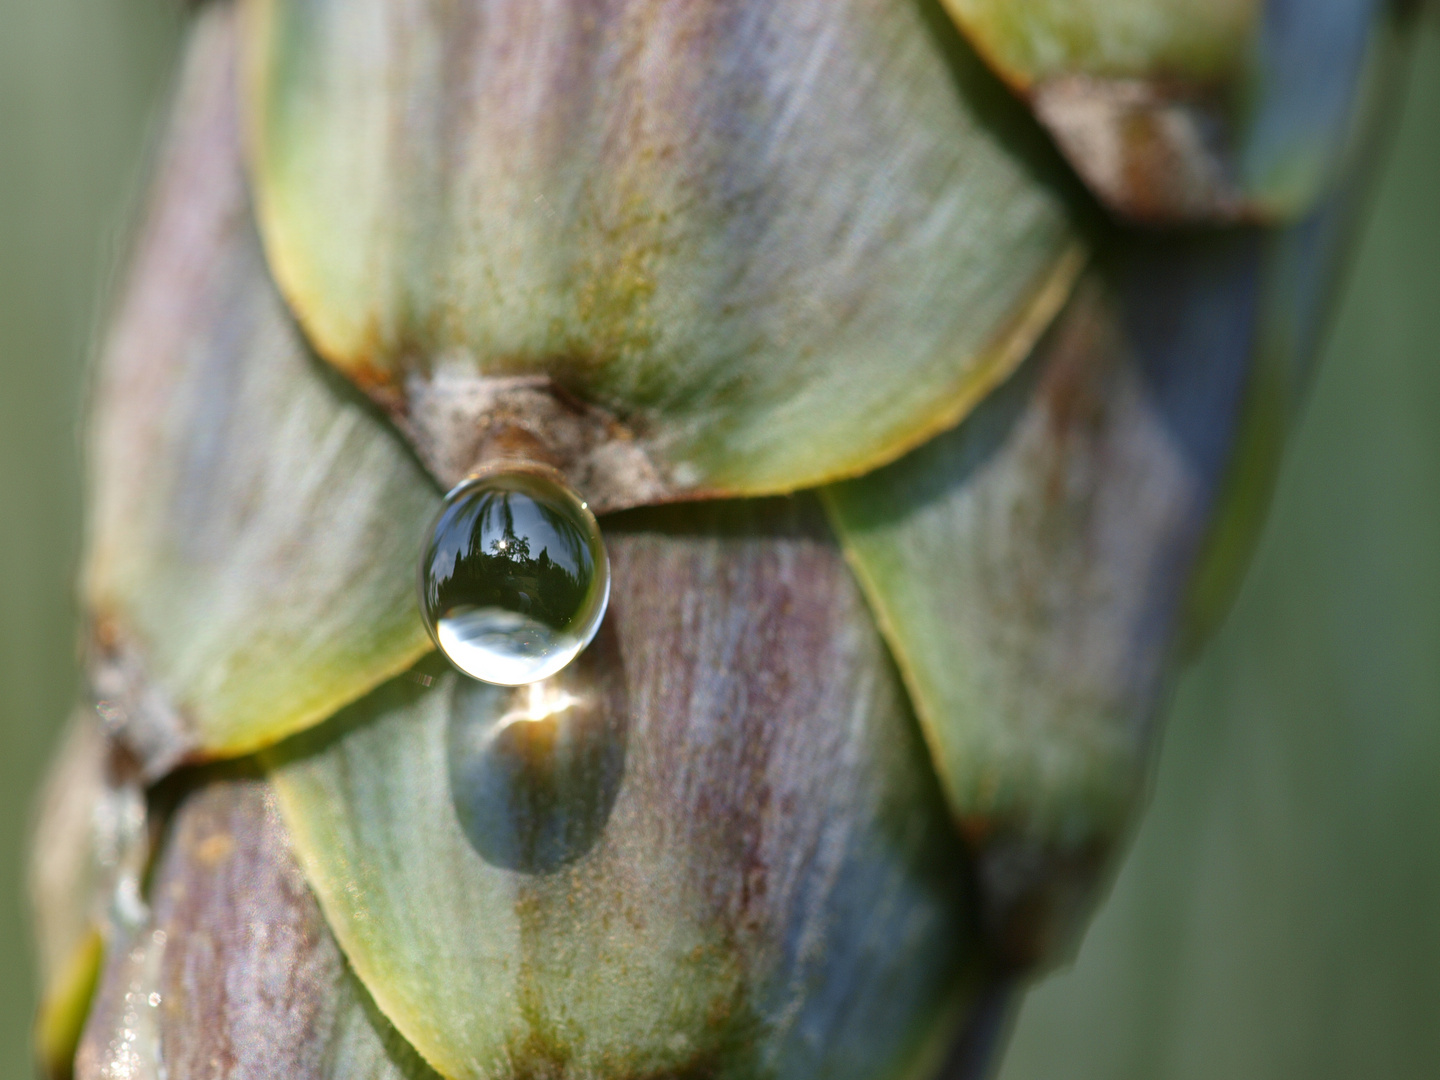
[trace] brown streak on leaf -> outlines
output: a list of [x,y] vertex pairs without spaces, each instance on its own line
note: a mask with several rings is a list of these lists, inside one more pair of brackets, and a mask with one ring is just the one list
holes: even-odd
[[1190,222],[1239,223],[1256,219],[1257,211],[1247,203],[1236,178],[1231,123],[1226,106],[1217,88],[1176,80],[1154,79],[1110,79],[1079,75],[1049,78],[1033,86],[1030,95],[1037,116],[1051,132],[1065,156],[1107,206],[1121,216],[1143,224],[1172,225]]
[[[363,1064],[365,1054],[332,1054],[344,1038],[345,1010],[357,1008],[347,967],[298,867],[267,783],[245,767],[180,774],[171,782],[178,792],[163,852],[154,875],[150,920],[129,934],[116,930],[100,989],[77,1058],[77,1080],[106,1080],[115,1075],[216,1080],[231,1077],[337,1080],[335,1063]],[[396,1072],[365,1072],[366,1078],[400,1080]]]

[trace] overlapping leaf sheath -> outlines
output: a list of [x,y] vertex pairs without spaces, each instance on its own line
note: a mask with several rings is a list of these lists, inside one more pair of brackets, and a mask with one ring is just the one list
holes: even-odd
[[[455,774],[462,718],[481,735],[506,713],[506,699],[428,669],[365,693],[413,653],[405,635],[367,655],[373,620],[345,613],[345,603],[388,609],[391,586],[406,590],[410,617],[418,532],[437,497],[390,430],[354,405],[350,391],[309,363],[296,338],[277,332],[265,348],[243,349],[255,324],[283,328],[237,202],[214,197],[236,163],[223,109],[196,110],[197,93],[181,94],[172,163],[206,135],[204,170],[161,169],[162,180],[199,177],[206,197],[192,202],[170,187],[200,252],[188,283],[219,302],[163,308],[148,327],[156,341],[181,340],[147,385],[172,421],[169,440],[147,459],[159,497],[104,460],[96,480],[108,500],[88,577],[115,627],[147,632],[103,635],[99,679],[113,678],[123,640],[131,683],[105,705],[113,731],[159,775],[177,758],[161,720],[179,714],[188,756],[226,755],[244,747],[203,720],[226,701],[209,681],[187,698],[166,651],[192,649],[207,620],[237,615],[224,641],[242,655],[247,641],[311,626],[340,659],[354,705],[310,736],[272,752],[281,805],[329,923],[379,1008],[450,1077],[583,1069],[596,1076],[723,1067],[727,1074],[924,1076],[943,1051],[985,976],[969,913],[965,862],[898,679],[864,602],[813,501],[682,510],[660,519],[606,519],[615,579],[609,628],[581,666],[623,694],[606,702],[589,773],[600,787],[579,793],[588,824],[566,831],[563,865],[535,864],[533,846],[474,836],[476,820],[505,821],[507,803],[483,804]],[[250,1063],[331,1076],[331,1030],[367,1031],[279,856],[274,831],[256,835],[254,800],[218,774],[219,793],[189,796],[170,825],[149,895],[150,921],[115,931],[79,1061],[86,1075],[113,1066],[175,1069],[206,1054],[251,1053]],[[272,531],[305,506],[284,483],[240,483],[221,499],[233,462],[228,430],[250,435],[253,461],[295,477],[302,463],[259,452],[286,432],[287,406],[328,401],[355,449],[326,477],[358,489],[347,505],[362,510],[393,485],[412,498],[346,521],[332,538]],[[315,654],[292,646],[271,652],[263,672],[270,704],[230,724],[252,745],[271,743],[302,722],[292,703],[327,672]],[[112,348],[106,361],[101,437],[122,450],[155,430],[121,376],[140,362]],[[192,87],[220,80],[229,13],[216,7],[200,17],[187,70]],[[202,562],[163,557],[208,519],[193,512],[197,490],[225,515]],[[238,394],[212,400],[188,387],[269,379],[282,390],[230,421]],[[143,259],[170,235],[152,221],[131,290],[160,294],[170,261]],[[106,590],[118,552],[127,552],[146,588]],[[197,1024],[219,981],[236,997],[222,1023]],[[277,998],[274,963],[312,972]],[[164,599],[189,606],[189,619],[143,621]],[[254,551],[271,555],[270,593],[258,595]],[[166,476],[189,472],[198,485],[167,499]],[[292,1021],[315,1011],[313,1046]],[[186,701],[186,711],[150,713],[154,701]],[[314,559],[328,552],[337,570],[318,575]],[[543,734],[543,716],[521,728]]]

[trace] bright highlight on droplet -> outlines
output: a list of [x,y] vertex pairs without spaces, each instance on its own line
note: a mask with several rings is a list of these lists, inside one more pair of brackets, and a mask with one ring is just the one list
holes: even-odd
[[433,638],[450,661],[464,673],[484,682],[512,686],[543,680],[564,668],[592,640],[604,616],[609,594],[609,566],[597,523],[584,502],[551,471],[538,467],[497,468],[467,479],[449,493],[427,539],[420,565],[421,610]]

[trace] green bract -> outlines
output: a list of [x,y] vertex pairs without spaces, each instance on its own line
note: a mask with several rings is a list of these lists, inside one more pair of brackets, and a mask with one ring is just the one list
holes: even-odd
[[153,775],[182,758],[247,752],[320,720],[431,648],[415,604],[413,570],[420,533],[439,505],[432,481],[364,401],[323,379],[271,283],[252,227],[238,155],[234,109],[233,13],[224,6],[207,9],[195,27],[150,213],[101,361],[89,453],[94,494],[84,589],[94,628],[97,694],[106,699]]
[[403,423],[434,473],[450,484],[476,463],[492,424],[521,424],[547,445],[598,511],[689,496],[787,491],[866,471],[950,426],[1013,369],[1062,303],[1083,260],[1043,137],[932,5],[911,0],[775,0],[737,5],[629,0],[598,14],[518,0],[481,0],[443,7],[409,0],[250,0],[245,22],[248,128],[256,203],[272,271],[318,351],[369,391]]
[[[301,860],[335,934],[381,1008],[436,1068],[456,1080],[511,1075],[917,1078],[929,1075],[981,977],[967,919],[964,862],[900,686],[863,601],[813,502],[721,504],[612,520],[607,531],[615,583],[607,633],[581,664],[533,691],[484,687],[431,664],[389,684],[266,758]],[[524,813],[523,798],[549,786],[553,799],[530,811],[570,836],[569,861],[536,863],[533,848],[499,842],[483,853],[462,827],[462,817]]]

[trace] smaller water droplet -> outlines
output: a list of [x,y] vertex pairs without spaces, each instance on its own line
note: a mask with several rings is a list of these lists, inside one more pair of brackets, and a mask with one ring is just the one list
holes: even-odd
[[420,567],[421,605],[426,624],[442,652],[464,673],[487,683],[515,686],[542,680],[561,670],[591,642],[603,618],[609,595],[609,565],[597,523],[584,502],[551,471],[534,465],[493,468],[468,479],[450,491],[426,541]]

